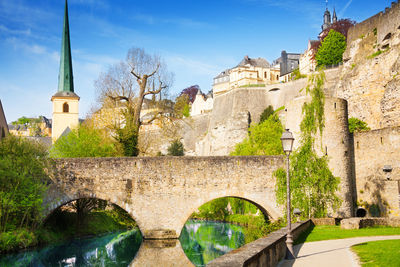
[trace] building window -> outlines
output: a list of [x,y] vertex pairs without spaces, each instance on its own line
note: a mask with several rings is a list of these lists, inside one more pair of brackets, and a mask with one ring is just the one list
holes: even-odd
[[267,72],[264,72],[264,77],[266,80],[267,76]]
[[1,138],[4,138],[6,134],[5,133],[4,127],[1,127]]
[[68,103],[64,103],[63,106],[63,111],[64,113],[68,113],[69,111],[69,107]]

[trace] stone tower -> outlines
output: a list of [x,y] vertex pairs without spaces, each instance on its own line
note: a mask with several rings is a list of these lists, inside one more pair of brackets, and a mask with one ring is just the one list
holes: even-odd
[[322,26],[321,25],[322,31],[328,28],[331,24],[331,15],[327,7],[326,10],[324,13],[324,22]]
[[73,77],[72,64],[71,51],[69,30],[68,9],[67,0],[65,2],[65,9],[63,27],[61,51],[58,89],[57,93],[52,96],[51,100],[53,104],[52,133],[52,139],[53,143],[65,132],[67,132],[71,129],[78,126],[79,120],[79,96],[74,93]]

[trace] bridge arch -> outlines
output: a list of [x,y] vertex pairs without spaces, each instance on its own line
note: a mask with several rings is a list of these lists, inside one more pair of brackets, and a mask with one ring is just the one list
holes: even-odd
[[[113,198],[106,194],[97,194],[93,192],[85,191],[84,192],[80,191],[70,194],[66,193],[67,190],[64,192],[57,188],[55,184],[52,184],[49,189],[47,193],[47,197],[44,202],[44,210],[42,216],[41,223],[43,223],[48,219],[51,214],[59,208],[72,202],[76,200],[83,199],[94,199],[103,200],[109,203],[116,205],[127,212],[136,223],[143,237],[141,224],[138,220],[137,213],[131,208],[131,204],[124,201],[122,201],[118,198]],[[55,194],[58,197],[54,198]],[[56,193],[53,191],[57,191]]]
[[[263,202],[253,197],[249,196],[245,197],[238,194],[228,194],[226,195],[221,195],[217,197],[211,196],[201,199],[201,204],[199,205],[199,201],[194,202],[193,205],[188,205],[188,209],[182,215],[179,219],[180,224],[180,228],[179,235],[182,233],[184,226],[194,212],[201,206],[214,200],[226,197],[230,197],[244,200],[256,206],[268,219],[273,221],[279,218],[280,215],[275,212],[273,207],[268,204],[267,202]],[[264,198],[267,199],[267,197]],[[262,204],[259,203],[262,202]]]

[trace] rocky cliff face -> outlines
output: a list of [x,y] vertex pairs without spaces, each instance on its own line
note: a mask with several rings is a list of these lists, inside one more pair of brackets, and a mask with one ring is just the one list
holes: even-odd
[[344,55],[344,63],[338,84],[336,88],[336,97],[343,98],[348,100],[349,117],[356,117],[367,122],[372,129],[377,129],[385,127],[400,125],[400,37],[400,29],[386,36],[385,39],[379,42],[377,33],[375,29],[353,41],[349,44]]

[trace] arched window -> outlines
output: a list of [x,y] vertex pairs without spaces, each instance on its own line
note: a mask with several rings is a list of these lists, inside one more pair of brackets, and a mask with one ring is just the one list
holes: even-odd
[[64,103],[63,106],[63,111],[64,113],[68,113],[69,111],[69,107],[68,103]]

